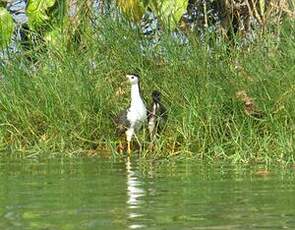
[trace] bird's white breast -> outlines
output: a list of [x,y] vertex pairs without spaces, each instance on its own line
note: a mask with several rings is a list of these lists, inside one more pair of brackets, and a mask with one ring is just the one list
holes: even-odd
[[147,111],[145,106],[142,101],[137,101],[139,102],[135,103],[128,109],[127,118],[131,124],[131,126],[136,127],[134,128],[139,128],[142,122],[146,121],[147,117]]
[[146,121],[147,117],[147,111],[142,99],[141,98],[138,84],[133,84],[131,88],[131,105],[129,109],[128,108],[127,118],[132,128],[139,129],[141,126],[142,122]]

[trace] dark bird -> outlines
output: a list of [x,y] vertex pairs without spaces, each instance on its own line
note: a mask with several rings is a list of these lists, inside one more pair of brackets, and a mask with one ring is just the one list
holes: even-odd
[[151,142],[152,141],[153,141],[158,133],[162,130],[166,122],[167,118],[167,113],[166,109],[163,105],[161,101],[161,94],[159,91],[155,90],[152,93],[152,103],[148,111],[148,128]]
[[[136,134],[136,132],[141,128],[142,124],[146,121],[147,115],[147,111],[144,103],[141,97],[140,84],[140,79],[138,75],[134,74],[128,74],[127,77],[131,85],[131,101],[130,106],[126,109],[122,111],[116,116],[115,121],[117,132],[120,136],[124,134],[126,135],[126,139],[128,144],[128,154],[131,154],[131,141],[134,134],[137,139]],[[122,149],[121,142],[120,144],[120,148]]]

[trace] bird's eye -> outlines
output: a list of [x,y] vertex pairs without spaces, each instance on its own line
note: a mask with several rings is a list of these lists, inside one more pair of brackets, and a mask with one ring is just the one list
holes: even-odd
[[132,79],[134,79],[133,75],[131,78]]

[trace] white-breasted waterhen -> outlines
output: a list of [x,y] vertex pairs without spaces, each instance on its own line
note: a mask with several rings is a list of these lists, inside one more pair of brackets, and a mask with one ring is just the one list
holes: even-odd
[[[127,77],[131,85],[131,101],[130,106],[126,109],[122,111],[116,116],[115,121],[117,127],[117,131],[119,135],[125,134],[128,145],[128,154],[131,154],[131,141],[134,134],[136,138],[138,142],[139,142],[137,137],[136,136],[136,132],[141,128],[143,123],[146,122],[147,118],[147,110],[143,100],[141,96],[140,83],[140,77],[136,74],[128,74]],[[122,146],[119,147],[122,148]]]

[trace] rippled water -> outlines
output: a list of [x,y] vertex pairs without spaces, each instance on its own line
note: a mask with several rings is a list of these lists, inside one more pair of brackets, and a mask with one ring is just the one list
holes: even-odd
[[1,161],[0,168],[0,229],[141,229],[270,229],[280,229],[284,228],[295,229],[295,198],[294,169],[268,169],[257,167],[214,165],[202,164],[191,162],[171,162],[167,161],[143,162],[126,160],[115,162],[97,159],[64,162],[52,160],[48,162],[6,161]]

